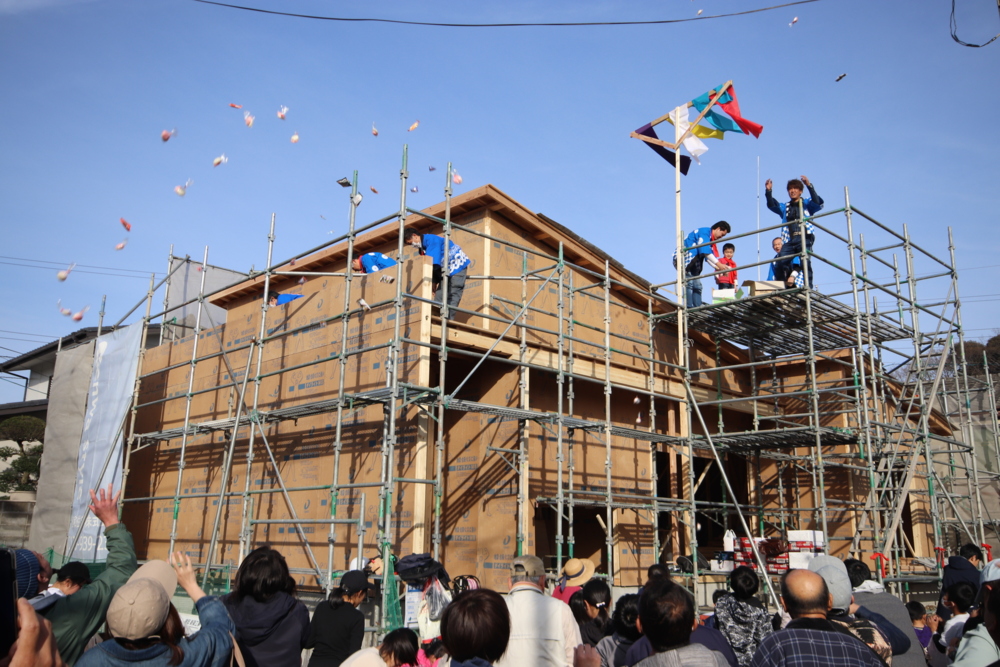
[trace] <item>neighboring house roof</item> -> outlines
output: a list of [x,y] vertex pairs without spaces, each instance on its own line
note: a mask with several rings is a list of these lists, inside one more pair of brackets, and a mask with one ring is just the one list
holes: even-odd
[[36,399],[38,400],[25,401],[0,404],[0,418],[10,417],[24,415],[44,417],[47,411],[48,399]]
[[[98,327],[85,327],[69,334],[4,362],[0,364],[0,373],[27,370],[49,355],[53,355],[60,349],[81,344],[97,337]],[[153,324],[148,327],[147,336],[158,334],[160,324]],[[102,334],[112,331],[115,327],[103,327]]]

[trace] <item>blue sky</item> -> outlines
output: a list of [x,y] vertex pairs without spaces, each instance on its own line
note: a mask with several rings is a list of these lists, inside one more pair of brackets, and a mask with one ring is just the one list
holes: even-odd
[[[969,337],[988,337],[996,326],[994,277],[1000,265],[995,193],[1000,125],[995,123],[1000,42],[980,50],[958,46],[948,35],[948,0],[893,3],[880,0],[826,0],[745,16],[657,26],[467,29],[314,21],[231,10],[184,0],[0,0],[0,81],[6,102],[0,109],[0,218],[4,239],[0,270],[0,355],[24,351],[81,326],[96,325],[101,295],[108,295],[107,320],[115,321],[145,295],[143,272],[163,272],[169,246],[198,258],[208,244],[211,263],[243,270],[264,265],[269,214],[277,213],[277,256],[289,256],[346,230],[347,200],[336,180],[357,168],[366,197],[360,212],[369,221],[397,209],[401,144],[410,144],[413,206],[424,207],[442,199],[444,166],[450,159],[465,179],[457,193],[491,182],[528,207],[563,223],[654,283],[669,280],[673,229],[673,175],[666,164],[627,133],[730,78],[734,80],[744,114],[766,127],[760,139],[736,135],[715,143],[683,182],[685,228],[726,219],[740,232],[755,228],[763,180],[810,176],[831,208],[842,204],[844,185],[859,208],[896,229],[906,222],[918,243],[946,255],[945,226],[953,225]],[[714,15],[768,5],[767,0],[671,0],[664,2],[338,2],[327,0],[244,0],[248,5],[311,14],[470,23],[646,20]],[[993,0],[959,0],[960,37],[983,42],[1000,29]],[[75,273],[63,284],[55,279],[56,270],[14,266],[25,259],[116,268],[118,276]],[[75,310],[92,306],[80,325],[58,314],[56,300]],[[243,104],[257,119],[249,130],[229,102]],[[18,387],[3,381],[0,402],[21,399]],[[756,248],[740,247],[736,262],[754,262]],[[194,182],[183,199],[172,192],[189,178]],[[213,169],[211,160],[224,152],[230,163]],[[164,144],[158,134],[174,127],[178,135]],[[284,123],[274,115],[281,104],[290,107]],[[122,216],[135,226],[127,235],[117,221]],[[128,247],[113,250],[128,235]]]

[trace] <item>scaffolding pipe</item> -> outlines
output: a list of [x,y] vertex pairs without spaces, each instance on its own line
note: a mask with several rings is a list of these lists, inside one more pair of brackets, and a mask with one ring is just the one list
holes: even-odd
[[[178,519],[180,508],[180,497],[183,484],[183,476],[186,463],[187,442],[192,402],[192,393],[194,386],[197,364],[196,362],[201,330],[201,320],[203,309],[203,300],[199,297],[193,334],[192,353],[192,359],[188,372],[188,385],[186,396],[183,429],[178,462],[178,470],[172,512],[171,528],[168,553],[174,553],[176,543]],[[208,246],[204,250],[200,281],[199,296],[204,293]]]
[[252,425],[260,422],[260,416],[258,411],[259,405],[264,339],[266,335],[267,315],[269,307],[270,278],[273,253],[275,222],[275,214],[272,213],[269,227],[266,269],[264,273],[264,286],[261,304],[260,326],[255,344],[257,348],[257,358],[254,382],[253,405],[248,415],[251,425],[248,441],[245,476],[244,495],[241,520],[240,543],[237,565],[241,564],[244,558],[252,550],[253,532],[250,522],[252,515],[252,499],[250,493],[256,429]]
[[[343,313],[341,317],[341,334],[338,370],[338,380],[336,420],[335,426],[333,479],[330,489],[330,519],[336,519],[339,507],[340,467],[343,444],[343,418],[345,403],[344,397],[348,356],[347,352],[349,333],[353,276],[353,267],[356,217],[357,205],[356,201],[358,177],[358,171],[354,170],[351,182],[351,190],[349,198],[349,229],[347,237],[348,245],[346,259]],[[328,596],[332,589],[333,555],[336,539],[336,523],[331,523],[328,538],[330,545],[328,564],[328,576],[325,589]],[[362,504],[361,517],[363,522],[365,508]],[[358,558],[362,555],[359,551]]]
[[[206,563],[202,577],[202,589],[206,587],[218,540],[218,534],[221,523],[221,517],[225,503],[226,489],[229,483],[237,436],[239,430],[238,426],[242,410],[245,404],[244,398],[250,374],[249,372],[253,357],[252,349],[247,358],[247,362],[237,404],[236,415],[228,447],[225,454],[222,475],[220,479],[219,490],[217,505]],[[219,562],[224,561],[220,556]]]

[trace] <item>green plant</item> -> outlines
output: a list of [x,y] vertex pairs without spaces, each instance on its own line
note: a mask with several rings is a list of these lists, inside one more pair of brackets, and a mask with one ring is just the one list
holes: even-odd
[[8,447],[0,447],[0,460],[9,462],[9,467],[0,472],[0,493],[9,493],[15,491],[36,491],[40,469],[40,463],[43,451],[43,444],[33,445],[28,444],[34,442],[42,443],[45,431],[45,421],[36,417],[28,416],[16,416],[0,422],[0,441],[7,440],[15,442],[18,448]]

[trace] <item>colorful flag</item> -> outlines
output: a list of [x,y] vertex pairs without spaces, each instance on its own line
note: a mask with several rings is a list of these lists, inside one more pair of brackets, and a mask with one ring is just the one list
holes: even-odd
[[[763,128],[760,124],[744,119],[731,81],[682,105],[677,107],[664,116],[634,131],[631,136],[640,139],[654,139],[657,143],[643,142],[672,165],[679,166],[679,170],[686,175],[692,158],[697,161],[708,149],[702,139],[723,139],[725,131],[759,136]],[[660,140],[653,127],[664,120],[674,125],[676,134],[682,137],[680,143]],[[698,111],[699,120],[705,120],[705,125],[690,122],[691,106]],[[675,153],[682,145],[691,157]]]
[[[730,85],[724,94],[717,100],[716,105],[724,110],[730,118],[724,116],[710,109],[705,117],[713,126],[722,131],[734,131],[752,135],[758,138],[763,129],[761,125],[743,118],[736,95],[734,86]],[[704,110],[715,95],[708,92],[692,100],[692,105],[700,112]]]
[[[676,156],[674,152],[655,144],[643,142],[650,148],[673,166],[676,166]],[[651,124],[648,123],[635,131],[638,134],[654,139],[659,139]],[[687,175],[691,162],[691,157],[680,155],[680,170],[682,174]]]
[[689,119],[689,110],[686,104],[673,109],[670,114],[670,121],[679,129],[679,134],[683,135],[682,144],[691,156],[700,164],[700,156],[708,150],[707,146],[689,130],[691,126]]
[[[701,139],[716,139],[720,140],[724,139],[725,134],[722,130],[706,127],[702,125],[694,125],[691,132],[697,137]],[[673,124],[671,118],[667,117],[667,122]]]

